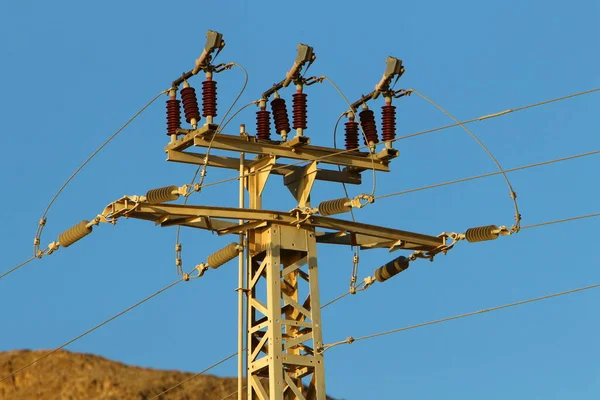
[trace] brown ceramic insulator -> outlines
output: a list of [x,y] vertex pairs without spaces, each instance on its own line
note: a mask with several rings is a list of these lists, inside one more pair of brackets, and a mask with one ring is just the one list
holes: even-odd
[[209,116],[216,117],[217,115],[217,82],[212,80],[206,80],[202,83],[203,89],[202,97],[203,103],[203,116],[205,117]]
[[307,129],[307,95],[304,93],[294,93],[293,96],[293,129],[297,129],[299,128],[303,129]]
[[359,133],[358,123],[354,121],[350,121],[345,123],[345,146],[347,150],[351,150],[359,148],[358,131]]
[[256,132],[256,137],[261,140],[270,140],[270,112],[266,110],[259,110],[256,114],[256,121],[257,125]]
[[369,145],[369,142],[377,143],[379,142],[378,138],[376,125],[375,121],[374,112],[369,109],[365,109],[359,113],[361,124],[364,132],[364,136],[366,136],[365,144]]
[[388,104],[382,107],[382,141],[390,141],[395,139],[396,135],[396,107]]
[[183,105],[186,120],[189,124],[193,118],[196,122],[200,121],[200,115],[198,102],[194,87],[186,87],[181,90],[180,93]]
[[181,128],[180,113],[180,101],[176,99],[170,99],[166,101],[166,109],[167,131],[167,135],[172,135],[176,134],[177,129]]
[[291,129],[290,126],[289,117],[287,111],[285,100],[280,98],[275,98],[271,103],[271,107],[273,115],[276,131],[279,135],[283,130],[285,133],[289,133]]

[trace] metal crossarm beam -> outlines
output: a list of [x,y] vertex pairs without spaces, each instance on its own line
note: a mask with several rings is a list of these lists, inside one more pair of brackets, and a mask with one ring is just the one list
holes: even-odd
[[251,136],[237,136],[225,134],[216,134],[216,125],[206,125],[199,129],[190,131],[180,130],[178,132],[187,132],[183,137],[172,142],[165,147],[165,151],[182,151],[192,146],[196,146],[236,152],[242,152],[254,154],[268,155],[285,158],[308,161],[318,161],[322,163],[345,166],[363,170],[370,169],[389,172],[388,161],[397,156],[397,152],[389,149],[381,156],[374,155],[374,162],[369,153],[356,151],[350,152],[343,152],[339,149],[309,145],[307,136],[304,140],[291,144],[287,143],[283,144],[272,141],[257,141]]
[[[445,244],[443,238],[362,223],[314,215],[298,224],[297,218],[286,212],[269,210],[174,204],[157,204],[139,203],[133,207],[132,203],[122,199],[111,204],[110,208],[116,212],[126,213],[127,217],[152,221],[163,226],[179,225],[218,231],[222,229],[224,233],[239,233],[248,227],[235,227],[240,219],[249,222],[262,222],[288,226],[297,226],[319,228],[335,231],[337,234],[318,233],[319,237],[323,243],[328,243],[354,245],[362,245],[366,247],[387,247],[393,243],[399,248],[430,250]],[[231,222],[219,220],[219,218],[232,220]]]
[[[352,184],[358,185],[362,183],[360,173],[346,170],[339,171],[324,169],[319,169],[316,174],[316,180]],[[206,156],[205,154],[171,150],[167,150],[167,161],[171,161],[197,165],[204,165]],[[303,172],[304,168],[303,166],[288,165],[279,163],[275,163],[273,167],[272,174],[284,176],[284,184],[287,185],[297,179],[297,176]],[[235,170],[239,170],[239,159],[237,158],[213,155],[210,155],[207,162],[207,166],[212,167],[230,169]]]

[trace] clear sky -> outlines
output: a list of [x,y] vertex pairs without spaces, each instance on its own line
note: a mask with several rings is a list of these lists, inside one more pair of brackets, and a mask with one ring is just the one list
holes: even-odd
[[[419,89],[463,120],[600,86],[598,46],[600,9],[597,1],[460,1],[380,2],[182,1],[30,1],[0,2],[0,113],[2,121],[0,264],[2,272],[29,257],[37,222],[52,195],[82,161],[137,110],[192,64],[201,51],[208,28],[222,32],[228,44],[218,60],[238,62],[249,70],[250,82],[239,105],[255,100],[290,68],[299,41],[314,46],[317,57],[310,74],[331,76],[352,100],[371,89],[381,76],[388,54],[403,59],[406,70],[397,87]],[[327,389],[332,396],[351,400],[388,398],[535,399],[599,398],[600,394],[598,291],[591,291],[334,348],[326,353]],[[325,343],[332,342],[598,282],[600,273],[594,252],[599,220],[587,220],[534,229],[486,243],[463,244],[431,263],[422,260],[392,280],[334,304],[323,312]],[[0,350],[53,348],[175,280],[174,252],[175,230],[136,220],[122,220],[115,226],[102,225],[81,242],[27,266],[0,281]],[[195,281],[179,285],[67,348],[145,367],[199,371],[236,350],[236,266],[234,262]],[[43,246],[77,221],[93,218],[107,204],[125,194],[142,194],[150,188],[190,182],[194,167],[165,162],[164,96],[102,152],[68,187],[49,213]],[[506,168],[599,149],[598,120],[599,93],[471,125]],[[381,200],[356,213],[360,221],[435,235],[485,224],[511,225],[513,221],[512,206],[503,178],[496,177]],[[496,170],[491,160],[463,130],[456,128],[398,142],[401,156],[392,163],[392,173],[378,175],[377,195]],[[598,155],[511,174],[526,224],[598,212]],[[326,83],[309,87],[309,135],[315,144],[331,146],[333,125],[338,115],[347,108],[333,88]],[[346,291],[351,271],[352,251],[324,245],[320,249],[321,298],[326,301]],[[399,135],[450,123],[446,116],[415,95],[397,102]],[[184,269],[190,269],[231,239],[189,229],[182,232]],[[191,199],[196,204],[237,206],[237,182],[210,187]],[[218,75],[220,117],[243,84],[243,74],[236,68]],[[267,187],[265,206],[287,211],[295,205],[277,176]],[[374,250],[361,252],[360,280],[397,254]],[[315,202],[344,196],[339,184],[317,183],[313,197]],[[236,134],[239,122],[254,130],[254,110],[246,110],[227,130]],[[236,375],[236,361],[232,360],[211,371],[222,376]],[[206,182],[231,177],[234,172],[210,169]],[[371,178],[366,173],[363,186],[349,188],[352,195],[371,190]],[[189,82],[200,89],[201,76]],[[290,102],[291,89],[281,93]]]

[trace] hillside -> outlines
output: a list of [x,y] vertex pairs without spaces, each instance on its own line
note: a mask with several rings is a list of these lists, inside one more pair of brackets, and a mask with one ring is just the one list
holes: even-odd
[[[0,383],[0,400],[123,400],[146,400],[194,374],[175,371],[166,371],[130,366],[93,355],[60,351],[10,379]],[[201,375],[165,395],[160,399],[177,400],[215,399],[219,400],[237,391],[237,378],[220,378],[209,375]],[[35,351],[20,350],[0,353],[0,375],[3,377],[44,354],[46,351]],[[229,399],[238,399],[233,394]]]

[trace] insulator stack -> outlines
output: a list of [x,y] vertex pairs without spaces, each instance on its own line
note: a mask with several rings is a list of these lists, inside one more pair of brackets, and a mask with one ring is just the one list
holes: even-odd
[[351,150],[359,148],[359,142],[358,137],[359,133],[358,123],[354,121],[350,121],[345,123],[345,146],[347,150]]
[[349,198],[341,198],[339,199],[330,200],[322,202],[318,206],[319,213],[324,216],[333,215],[343,213],[350,211],[352,207],[347,203],[351,203]]
[[200,121],[200,115],[198,102],[194,87],[184,87],[180,92],[184,111],[186,120],[189,124],[193,118],[196,122]]
[[75,225],[59,235],[58,240],[60,246],[64,247],[68,247],[79,240],[86,236],[92,232],[92,228],[87,220],[84,220],[79,223]]
[[382,141],[390,141],[395,139],[396,135],[396,107],[387,103],[385,106],[382,106]]
[[203,99],[203,117],[217,117],[217,82],[212,80],[207,79],[202,83],[203,89],[202,97]]
[[232,260],[239,255],[239,244],[232,242],[232,243],[212,254],[207,258],[207,263],[211,268],[215,269]]
[[307,95],[304,93],[298,92],[293,95],[293,129],[307,129]]
[[375,277],[378,282],[383,282],[387,280],[401,272],[405,270],[409,267],[409,259],[403,256],[401,256],[382,266],[375,271]]
[[146,194],[146,199],[148,203],[154,204],[158,204],[176,200],[179,198],[179,194],[177,192],[178,188],[175,186],[166,186],[168,187],[163,187],[149,190]]
[[366,137],[365,139],[365,143],[367,146],[370,142],[377,143],[379,142],[377,132],[374,113],[371,109],[365,109],[359,113],[361,123],[364,133]]
[[174,98],[172,98],[166,101],[166,109],[167,131],[167,135],[175,135],[177,130],[181,127],[180,114],[180,101]]
[[499,235],[498,231],[498,227],[494,225],[489,225],[487,226],[475,227],[467,229],[465,233],[465,237],[468,242],[476,242],[487,241],[497,239]]
[[[277,133],[283,136],[287,135],[291,130],[290,125],[289,118],[286,106],[285,100],[281,98],[275,98],[271,103],[271,107],[276,130]],[[281,133],[284,132],[284,134]]]
[[257,127],[256,130],[256,137],[261,140],[270,140],[270,112],[266,110],[259,110],[256,114]]

